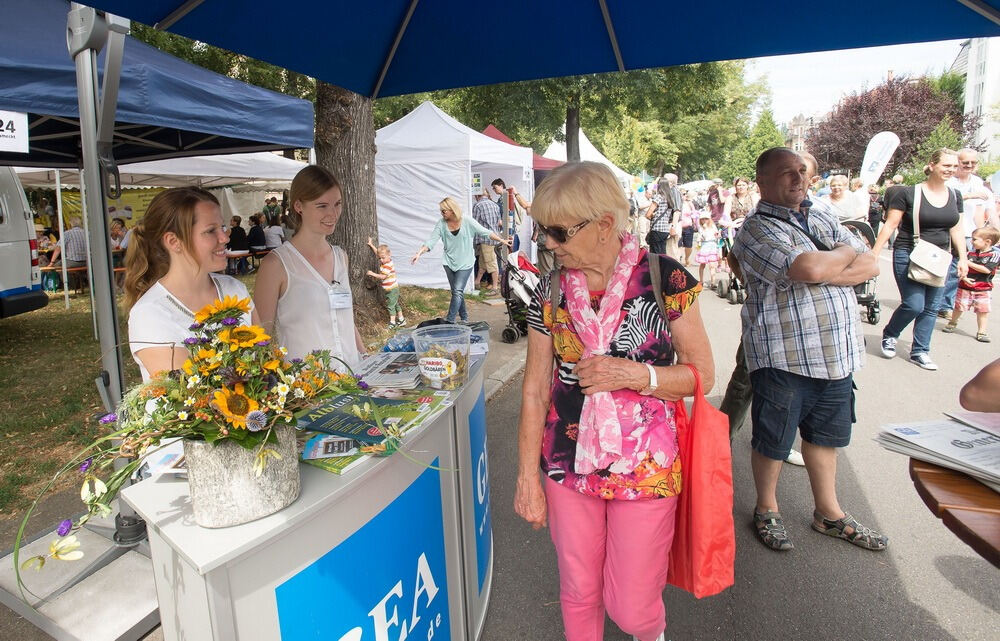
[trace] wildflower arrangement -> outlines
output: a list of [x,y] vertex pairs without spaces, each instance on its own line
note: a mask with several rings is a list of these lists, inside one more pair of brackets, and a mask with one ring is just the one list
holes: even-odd
[[[92,443],[58,471],[43,491],[42,496],[62,474],[76,467],[83,476],[81,496],[89,511],[77,520],[67,519],[61,523],[47,555],[32,556],[19,567],[42,567],[48,558],[73,561],[84,556],[75,534],[93,515],[108,516],[111,512],[110,503],[148,456],[157,450],[162,439],[183,438],[215,443],[226,439],[256,452],[255,469],[259,476],[270,458],[281,458],[271,445],[278,441],[274,429],[281,424],[295,425],[295,413],[334,396],[367,389],[367,385],[353,376],[336,372],[330,364],[335,359],[327,352],[315,352],[303,358],[286,359],[287,349],[276,345],[261,327],[243,324],[242,316],[249,311],[250,300],[226,297],[200,309],[191,328],[192,336],[183,341],[191,354],[179,370],[161,373],[128,391],[116,413],[102,417],[101,424],[114,425],[116,430]],[[39,497],[24,516],[15,544],[15,566],[23,532]],[[117,458],[131,459],[103,481],[98,474],[109,469]]]

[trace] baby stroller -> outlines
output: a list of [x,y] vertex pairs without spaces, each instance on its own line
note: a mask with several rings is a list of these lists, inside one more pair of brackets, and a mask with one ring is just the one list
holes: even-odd
[[[855,286],[855,290],[857,303],[866,309],[866,317],[869,323],[874,325],[879,322],[880,314],[880,304],[877,298],[876,285],[876,279],[873,278]],[[856,236],[870,249],[877,239],[872,228],[867,222],[850,220],[842,222],[844,226]]]
[[[720,280],[716,288],[716,291],[720,298],[727,298],[730,304],[742,304],[745,299],[745,288],[733,270],[730,269],[725,272],[727,277]],[[721,262],[728,265],[727,259],[732,250],[733,240],[738,229],[739,220],[737,225],[730,229],[722,237],[721,254],[722,258]]]
[[519,337],[527,335],[527,326],[526,315],[527,309],[531,302],[533,294],[539,283],[539,270],[532,264],[519,252],[507,254],[505,272],[500,280],[500,292],[504,299],[508,318],[508,324],[502,331],[501,338],[506,343],[515,343]]

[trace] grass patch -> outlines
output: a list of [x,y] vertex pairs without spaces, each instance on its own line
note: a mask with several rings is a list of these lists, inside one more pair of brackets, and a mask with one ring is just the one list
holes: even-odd
[[[94,381],[101,371],[100,346],[94,338],[89,295],[85,293],[70,295],[70,307],[66,309],[61,295],[51,297],[48,307],[0,321],[0,445],[0,519],[11,518],[27,507],[54,472],[86,445],[108,431],[96,421],[104,412]],[[408,326],[446,314],[450,298],[449,291],[403,286],[401,299]],[[370,350],[378,349],[393,332],[384,323],[370,318],[387,318],[383,311],[369,316],[360,315],[359,330]],[[122,354],[127,386],[142,380],[126,346]],[[69,488],[80,480],[75,474],[66,474],[54,490]],[[126,317],[119,308],[120,334],[124,342],[127,336]],[[252,294],[255,274],[240,277]]]

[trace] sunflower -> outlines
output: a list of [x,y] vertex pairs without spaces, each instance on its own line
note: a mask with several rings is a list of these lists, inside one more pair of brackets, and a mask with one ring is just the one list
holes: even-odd
[[215,301],[204,307],[196,313],[194,319],[196,323],[202,323],[210,317],[218,313],[226,311],[227,312],[249,313],[250,298],[239,298],[235,296],[225,296],[223,299]]
[[249,325],[243,325],[232,328],[228,328],[221,331],[218,336],[219,340],[230,345],[230,351],[236,351],[240,348],[247,347],[252,347],[258,342],[270,340],[270,336],[265,333],[264,329],[258,326]]
[[244,387],[243,383],[237,383],[233,389],[223,388],[214,392],[214,401],[217,408],[223,415],[226,421],[238,428],[246,428],[246,415],[258,409],[259,405],[257,401],[248,397],[244,393]]

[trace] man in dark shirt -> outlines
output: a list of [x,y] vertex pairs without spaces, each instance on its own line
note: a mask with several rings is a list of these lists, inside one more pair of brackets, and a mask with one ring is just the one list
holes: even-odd
[[[248,237],[246,231],[241,226],[242,217],[235,215],[231,218],[230,229],[230,239],[227,245],[227,250],[234,251],[249,251],[249,246]],[[247,258],[244,256],[237,259],[230,259],[230,267],[227,271],[234,273],[247,273],[249,266]]]

